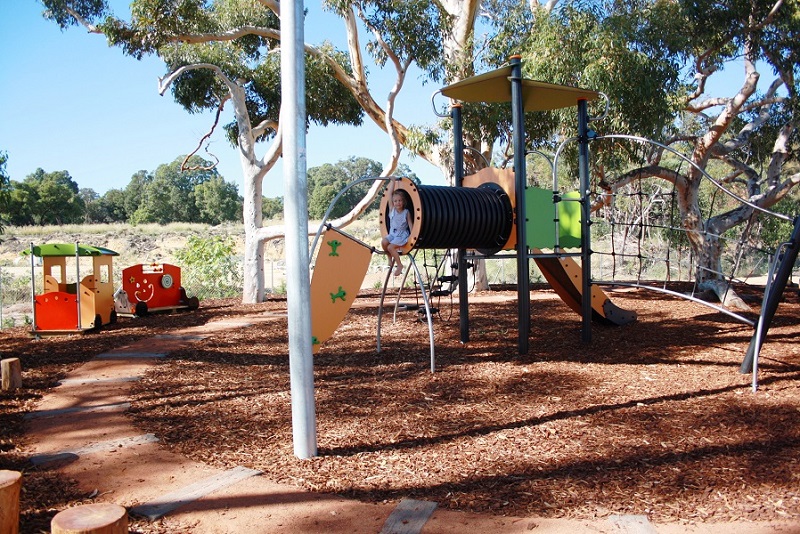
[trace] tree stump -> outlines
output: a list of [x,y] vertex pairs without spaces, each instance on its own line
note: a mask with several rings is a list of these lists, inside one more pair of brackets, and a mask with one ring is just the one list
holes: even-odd
[[19,504],[20,491],[22,482],[22,477],[21,472],[5,470],[0,470],[0,533],[7,534],[18,534],[19,530],[19,515],[20,511]]
[[51,522],[51,534],[128,534],[128,520],[127,511],[124,507],[109,503],[96,503],[77,506],[64,510],[55,515]]
[[0,361],[0,372],[2,385],[1,388],[4,391],[14,390],[22,387],[21,366],[19,358],[8,358]]

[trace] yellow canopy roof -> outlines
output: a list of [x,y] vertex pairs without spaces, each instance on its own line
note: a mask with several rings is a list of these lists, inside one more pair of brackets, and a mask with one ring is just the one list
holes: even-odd
[[[483,74],[465,79],[445,87],[441,92],[446,97],[466,102],[511,102],[511,84],[509,80],[512,67],[508,66]],[[600,92],[532,80],[522,79],[523,107],[525,111],[544,111],[576,106],[579,100],[593,101],[599,97]]]

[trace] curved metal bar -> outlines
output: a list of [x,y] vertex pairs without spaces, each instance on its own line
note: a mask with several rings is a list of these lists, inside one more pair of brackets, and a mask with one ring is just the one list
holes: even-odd
[[444,118],[450,117],[450,113],[439,113],[436,108],[434,101],[435,97],[439,94],[441,94],[441,90],[437,90],[432,94],[431,99],[431,103],[433,110],[434,114],[439,117]]
[[[529,155],[534,154],[539,155],[546,159],[549,165],[552,173],[553,167],[553,161],[549,155],[537,149],[530,149],[525,152],[526,157]],[[510,161],[513,159],[513,154],[509,157],[505,158],[502,162],[503,168]]]
[[554,163],[550,156],[547,154],[537,149],[532,149],[527,151],[526,152],[526,156],[530,154],[536,154],[541,156],[546,159],[552,171],[554,167]]
[[553,191],[558,191],[557,174],[557,168],[558,160],[560,156],[562,151],[567,144],[574,141],[578,141],[579,137],[575,136],[564,140],[558,147],[554,155],[552,163]]
[[409,256],[410,263],[409,267],[413,267],[422,296],[425,309],[429,332],[430,356],[430,369],[431,373],[435,373],[435,357],[434,334],[432,320],[432,316],[429,299],[427,294],[422,276],[417,266],[413,256]]
[[[434,335],[430,305],[421,274],[417,266],[413,256],[408,256],[409,260],[409,267],[406,268],[400,288],[398,292],[397,300],[395,304],[394,317],[396,319],[397,306],[406,278],[412,266],[422,294],[428,325],[430,349],[431,373],[435,372],[435,352]],[[377,338],[377,353],[381,351],[380,337],[384,303],[389,280],[391,278],[394,265],[394,261],[392,259],[382,290],[379,304],[378,315]]]
[[604,119],[608,116],[610,107],[610,100],[608,96],[602,92],[598,92],[604,98],[606,103],[604,112],[601,116],[597,117],[589,117],[588,120],[590,122],[599,121]]
[[659,292],[671,295],[703,305],[716,310],[729,316],[751,327],[756,326],[754,322],[727,309],[702,300],[696,297],[685,295],[681,293],[662,288],[655,287],[642,284],[621,282],[614,281],[608,282],[593,280],[592,284],[607,284],[615,286],[620,286],[638,288]]
[[594,140],[609,139],[625,139],[639,142],[652,144],[662,148],[677,156],[681,159],[685,161],[697,170],[714,185],[721,191],[737,201],[750,207],[755,210],[778,218],[789,222],[793,222],[793,217],[771,211],[740,197],[725,187],[708,174],[704,169],[673,148],[653,140],[636,136],[624,134],[611,134],[597,137]]
[[379,353],[381,352],[381,345],[380,340],[383,309],[384,302],[389,280],[392,274],[393,260],[390,264],[389,269],[387,272],[387,276],[384,282],[379,302],[378,314],[377,331],[376,352]]
[[483,161],[487,168],[491,166],[490,162],[486,158],[479,150],[473,147],[469,146],[465,146],[466,149],[476,152],[480,157]]
[[316,247],[323,228],[326,226],[327,220],[336,204],[343,194],[356,185],[369,181],[388,181],[392,179],[391,177],[365,177],[354,181],[346,185],[331,201],[328,208],[325,213],[312,243],[309,255],[311,258]]

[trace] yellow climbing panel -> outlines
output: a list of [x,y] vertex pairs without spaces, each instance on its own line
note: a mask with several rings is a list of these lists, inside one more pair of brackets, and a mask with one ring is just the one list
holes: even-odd
[[335,229],[329,228],[320,237],[320,247],[312,276],[311,289],[311,306],[313,346],[313,352],[317,353],[321,344],[331,337],[347,313],[359,291],[369,266],[372,250]]

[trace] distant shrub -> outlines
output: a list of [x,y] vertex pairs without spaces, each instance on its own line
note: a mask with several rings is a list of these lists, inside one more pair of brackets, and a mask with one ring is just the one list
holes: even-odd
[[235,256],[235,241],[232,237],[212,236],[205,237],[197,236],[190,236],[184,248],[175,252],[176,259],[182,270],[182,284],[188,294],[202,298],[221,298],[237,296],[241,294],[242,282],[241,260]]

